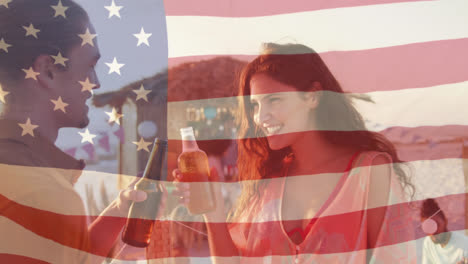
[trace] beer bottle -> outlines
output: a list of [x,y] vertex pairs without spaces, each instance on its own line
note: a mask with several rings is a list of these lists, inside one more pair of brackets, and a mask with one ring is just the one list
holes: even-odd
[[147,194],[147,200],[140,202],[133,202],[130,207],[127,221],[122,234],[122,240],[127,244],[137,247],[147,247],[149,244],[154,225],[155,220],[159,210],[159,207],[163,192],[159,183],[159,181],[164,180],[167,174],[163,171],[166,151],[167,149],[167,140],[155,139],[150,156],[145,168],[144,173],[140,180],[135,184],[134,189],[139,190],[144,190]]
[[182,181],[189,182],[190,198],[187,208],[192,215],[210,212],[216,208],[212,184],[210,181],[210,170],[206,153],[204,151],[200,150],[197,144],[192,127],[188,127],[180,129],[182,138],[182,145],[183,147],[182,152],[178,158],[178,165],[183,177]]

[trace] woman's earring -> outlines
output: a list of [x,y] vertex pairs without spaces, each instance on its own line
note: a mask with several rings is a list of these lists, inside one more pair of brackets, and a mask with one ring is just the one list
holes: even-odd
[[425,220],[424,220],[422,224],[422,229],[426,234],[430,235],[434,234],[437,230],[438,226],[436,221],[430,218]]

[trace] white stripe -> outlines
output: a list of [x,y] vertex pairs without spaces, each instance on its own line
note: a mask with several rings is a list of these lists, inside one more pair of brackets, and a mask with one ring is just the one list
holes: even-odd
[[461,125],[468,125],[468,109],[464,106],[468,99],[468,82],[462,82],[460,83],[448,84],[424,88],[376,92],[367,93],[375,102],[375,104],[364,102],[360,100],[355,100],[358,111],[362,114],[364,118],[368,119],[373,123],[379,123],[381,126],[376,129],[368,128],[372,130],[380,130],[388,127],[397,126],[411,127],[426,126]]
[[[24,256],[52,263],[65,263],[69,264],[94,263],[101,263],[105,258],[63,245],[34,233],[29,230],[2,216],[0,216],[0,234],[2,235],[2,239],[0,239],[0,253],[3,253]],[[89,261],[83,262],[86,258]]]
[[[420,200],[432,197],[438,197],[457,194],[465,194],[465,189],[463,167],[463,159],[443,159],[441,160],[427,160],[408,162],[406,167],[403,167],[410,177],[412,183],[416,190],[413,200]],[[212,183],[216,185],[222,185],[214,188],[222,188],[225,195],[225,201],[229,201],[233,206],[239,196],[241,187],[239,183]],[[187,213],[180,213],[178,214],[172,214],[169,220],[189,222],[202,222],[201,216],[191,216]],[[329,177],[331,174],[316,174],[318,175],[296,176],[291,176],[287,177],[287,181],[303,180],[308,178],[325,177]],[[248,221],[255,222],[259,222],[279,221],[274,215],[269,214],[262,214],[263,217]],[[343,211],[325,212],[320,216],[334,215],[353,212],[354,208],[339,208]],[[464,212],[464,208],[462,204],[459,206],[452,206],[451,211],[452,214],[460,213],[461,217]],[[392,205],[403,201],[393,200],[386,204],[376,205],[374,207]],[[286,216],[288,217],[282,220],[298,220],[303,218],[299,217]],[[283,181],[283,178],[276,178],[270,181]],[[171,189],[172,183],[167,183],[166,188]],[[264,181],[269,181],[271,180],[259,180],[259,182]],[[199,183],[189,183],[193,185]],[[304,195],[310,196],[310,193]],[[401,197],[407,199],[410,197]],[[270,206],[274,206],[273,202]]]
[[[468,101],[468,82],[461,82],[424,88],[408,89],[392,91],[373,92],[365,94],[375,101],[375,104],[359,100],[353,99],[354,103],[357,109],[367,121],[368,129],[374,131],[381,131],[386,128],[396,126],[408,127],[431,126],[458,125],[468,125],[468,110],[465,106]],[[179,129],[186,126],[188,121],[187,110],[194,107],[198,109],[209,106],[237,107],[237,97],[230,97],[228,98],[220,98],[174,102],[169,102],[168,107],[168,135],[169,139],[181,139]],[[197,135],[197,140],[224,139],[233,139],[238,138],[237,133],[230,133],[226,134],[221,134],[217,136],[202,134]],[[331,127],[329,130],[338,130]],[[340,94],[334,94],[337,96],[344,96]],[[207,122],[205,126],[211,126]]]
[[468,37],[468,2],[464,0],[442,0],[440,1],[414,2],[353,7],[277,15],[264,17],[242,18],[191,16],[167,16],[167,26],[169,54],[169,58],[199,55],[217,55],[258,54],[260,44],[264,42],[295,42],[307,45],[313,48],[318,52],[348,50],[359,50],[438,40],[462,38]]

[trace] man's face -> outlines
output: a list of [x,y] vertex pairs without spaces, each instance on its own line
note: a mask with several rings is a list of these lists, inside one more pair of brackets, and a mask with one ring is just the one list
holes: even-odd
[[[57,112],[57,119],[60,127],[71,127],[84,128],[89,124],[88,111],[89,110],[86,102],[92,95],[90,91],[82,91],[82,84],[79,82],[85,82],[87,78],[91,84],[95,85],[93,89],[101,87],[95,71],[95,67],[100,57],[96,39],[93,40],[94,46],[87,44],[81,47],[81,42],[70,50],[70,51],[67,55],[68,61],[66,70],[62,71],[57,74],[57,88],[58,96],[61,96],[64,102],[68,104],[66,108],[66,113]],[[89,22],[84,26],[89,29],[91,33],[95,32],[93,27]]]

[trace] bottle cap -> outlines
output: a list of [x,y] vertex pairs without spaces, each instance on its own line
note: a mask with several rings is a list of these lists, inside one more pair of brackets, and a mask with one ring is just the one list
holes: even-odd
[[182,139],[191,140],[195,140],[194,132],[192,127],[184,127],[186,128],[181,128],[180,131],[182,138]]
[[163,139],[157,138],[155,138],[154,143],[154,145],[158,145],[162,146],[167,147],[168,143],[168,141]]

